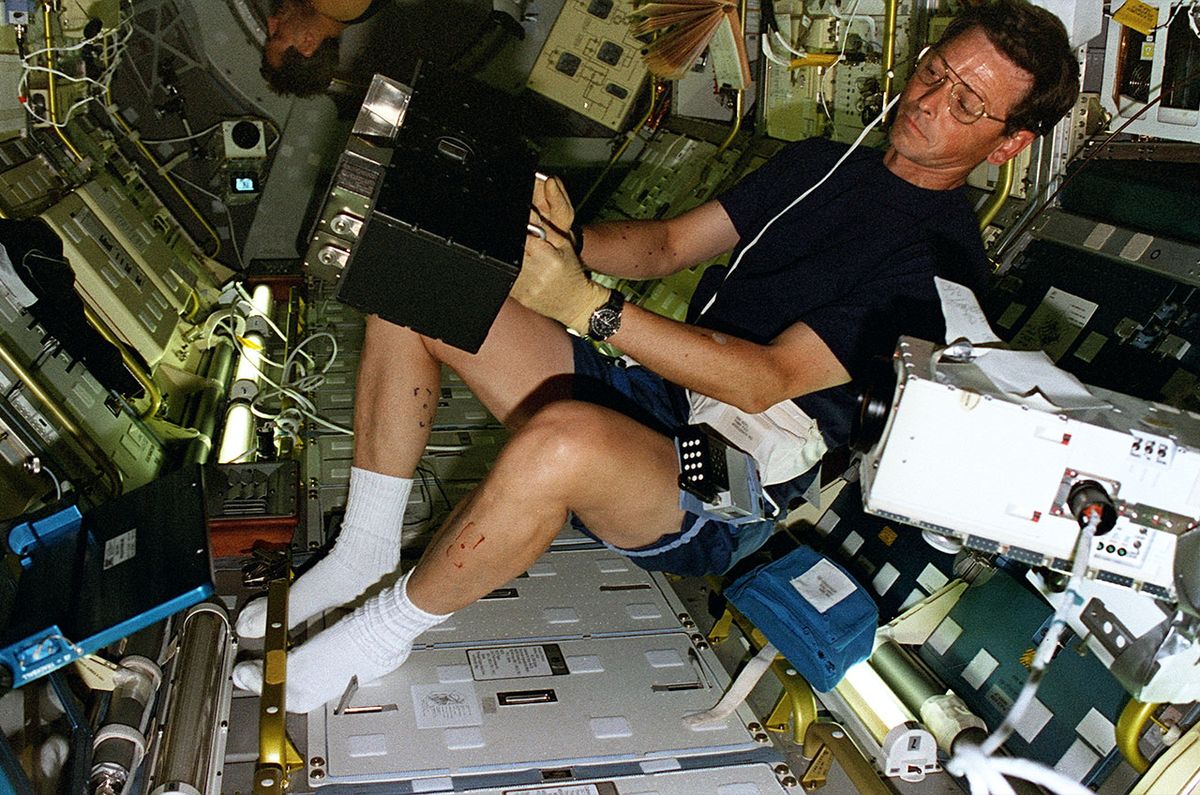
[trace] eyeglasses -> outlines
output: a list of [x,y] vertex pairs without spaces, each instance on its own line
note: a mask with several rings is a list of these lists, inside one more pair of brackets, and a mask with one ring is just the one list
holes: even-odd
[[915,71],[916,78],[924,85],[932,88],[939,86],[945,81],[950,80],[950,99],[948,104],[951,115],[961,123],[969,125],[983,118],[1006,124],[1008,120],[987,114],[984,100],[952,69],[941,54],[933,48],[926,48],[919,56],[919,62]]

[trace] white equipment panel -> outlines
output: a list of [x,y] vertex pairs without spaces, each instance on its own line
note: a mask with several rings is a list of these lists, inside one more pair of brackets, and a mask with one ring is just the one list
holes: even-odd
[[1024,563],[1068,571],[1079,529],[1065,502],[1069,490],[1076,482],[1092,480],[1104,487],[1120,514],[1110,533],[1097,537],[1088,569],[1101,580],[1137,589],[1164,600],[1176,601],[1175,554],[1178,539],[1193,529],[1200,514],[1200,417],[1171,408],[1092,387],[1088,389],[1109,407],[1068,411],[1054,408],[1044,400],[1038,405],[996,389],[975,365],[936,361],[933,343],[902,337],[895,359],[900,376],[882,438],[863,461],[864,504],[869,511],[965,541],[967,547],[1005,554]]
[[[453,791],[455,777],[486,775],[528,781],[529,771],[633,763],[646,772],[694,766],[680,764],[680,758],[711,758],[714,766],[736,762],[736,754],[750,754],[763,747],[767,737],[746,727],[756,720],[744,705],[725,721],[697,730],[684,725],[682,716],[712,708],[729,682],[713,651],[682,633],[564,641],[555,643],[416,650],[401,668],[308,715],[309,785],[316,787],[334,784],[395,782],[393,791]],[[322,768],[310,764],[314,756],[325,762]]]
[[694,627],[682,604],[663,576],[642,570],[620,555],[603,547],[590,549],[568,549],[548,551],[524,574],[419,636],[416,646],[443,647],[505,641],[541,640],[680,632]]

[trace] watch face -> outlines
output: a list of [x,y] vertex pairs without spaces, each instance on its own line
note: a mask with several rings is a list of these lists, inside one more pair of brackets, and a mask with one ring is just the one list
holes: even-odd
[[614,334],[619,328],[621,316],[620,310],[605,306],[598,309],[594,312],[590,320],[590,336],[600,340],[606,339]]
[[596,341],[602,341],[606,340],[618,331],[621,323],[621,315],[624,305],[624,296],[616,290],[611,290],[609,300],[594,311],[589,320],[588,331],[588,337]]

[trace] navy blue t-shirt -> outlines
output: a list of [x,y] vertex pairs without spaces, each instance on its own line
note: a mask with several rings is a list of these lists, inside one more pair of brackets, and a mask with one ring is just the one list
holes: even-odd
[[[882,163],[883,151],[858,148],[827,181],[775,222],[722,283],[729,268],[713,267],[704,274],[689,305],[688,322],[764,344],[800,320],[811,327],[854,379],[860,377],[872,358],[891,354],[901,333],[938,342],[944,340],[944,322],[933,278],[936,274],[978,291],[986,284],[988,269],[977,221],[962,189],[939,191],[920,188],[891,173]],[[718,199],[741,237],[731,263],[771,218],[824,176],[849,146],[823,139],[807,139],[788,146]],[[794,401],[818,422],[830,447],[847,442],[856,402],[854,386],[848,384],[798,397]],[[716,290],[718,298],[700,318],[696,318]]]

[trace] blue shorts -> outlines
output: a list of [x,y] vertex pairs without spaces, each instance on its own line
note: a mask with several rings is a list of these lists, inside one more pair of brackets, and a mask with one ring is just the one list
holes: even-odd
[[[643,367],[627,365],[603,355],[590,342],[573,336],[575,374],[572,390],[574,398],[613,409],[671,438],[688,421],[689,407],[684,390]],[[764,520],[737,525],[713,519],[706,519],[686,510],[680,529],[665,535],[650,545],[633,549],[618,548],[598,538],[573,515],[571,521],[579,530],[625,556],[644,569],[683,575],[723,574],[742,558],[758,549],[774,530],[775,520]]]

